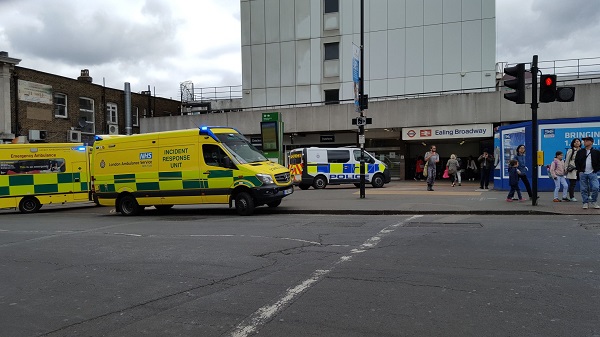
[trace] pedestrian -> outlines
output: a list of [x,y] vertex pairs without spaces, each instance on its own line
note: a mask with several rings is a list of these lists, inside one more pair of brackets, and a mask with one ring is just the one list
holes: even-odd
[[473,157],[471,156],[469,156],[469,158],[467,162],[466,171],[466,178],[470,181],[474,181],[476,176],[477,170],[477,166]]
[[561,202],[561,198],[559,200],[558,193],[562,184],[563,190],[562,200],[567,201],[571,201],[567,198],[568,192],[568,185],[565,176],[566,171],[565,168],[565,164],[563,160],[563,151],[556,151],[554,159],[550,166],[550,173],[555,182],[554,197],[553,202]]
[[458,167],[457,174],[456,173],[457,178],[458,186],[461,186],[462,178],[462,173],[466,171],[465,170],[461,158],[457,157],[456,159],[458,163]]
[[565,165],[567,173],[566,178],[568,179],[569,185],[568,192],[570,201],[576,202],[577,200],[574,195],[575,188],[578,178],[578,174],[576,169],[575,160],[577,152],[581,149],[581,142],[579,138],[574,138],[571,142],[571,148],[567,152]]
[[446,168],[448,172],[451,182],[452,187],[455,187],[456,182],[457,178],[458,170],[459,165],[455,154],[451,154],[450,159],[447,161]]
[[425,163],[422,156],[419,155],[417,158],[415,170],[415,175],[414,180],[417,181],[417,180],[422,181],[424,180],[423,172],[424,170],[424,165]]
[[481,172],[480,189],[489,189],[489,181],[491,170],[493,166],[493,157],[488,152],[487,147],[483,152],[478,158],[479,166]]
[[439,155],[436,151],[436,146],[431,146],[430,150],[425,155],[424,159],[427,164],[427,191],[433,191],[433,186],[435,182],[436,174],[436,166],[439,161]]
[[577,152],[575,160],[577,170],[579,175],[581,195],[582,197],[583,209],[587,209],[590,206],[596,209],[600,209],[600,207],[597,203],[599,188],[598,172],[600,171],[600,150],[598,150],[593,148],[594,140],[592,137],[583,137],[582,139],[584,146],[581,150]]
[[519,164],[518,168],[520,173],[519,174],[519,178],[523,183],[525,187],[529,197],[531,200],[533,197],[531,186],[528,180],[526,172],[530,171],[526,165],[525,154],[525,146],[522,144],[517,147],[516,154],[513,159],[517,160]]
[[509,166],[508,170],[510,190],[506,200],[508,202],[512,202],[516,191],[518,198],[519,201],[525,201],[522,197],[518,182],[519,182],[519,178],[518,161],[514,160],[509,160]]

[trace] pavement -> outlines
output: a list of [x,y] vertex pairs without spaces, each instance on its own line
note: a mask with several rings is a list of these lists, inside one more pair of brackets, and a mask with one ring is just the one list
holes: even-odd
[[[567,215],[600,215],[600,209],[582,209],[581,195],[577,191],[575,195],[579,202],[553,202],[553,192],[538,192],[539,198],[535,207],[531,200],[523,201],[506,202],[507,191],[494,190],[492,184],[488,190],[479,189],[479,182],[463,181],[462,186],[452,187],[448,180],[435,181],[434,191],[426,191],[426,182],[416,181],[394,180],[382,188],[374,188],[368,184],[365,190],[365,198],[361,200],[359,188],[351,184],[339,185],[328,185],[325,189],[317,190],[311,188],[307,190],[294,189],[294,193],[284,199],[280,206],[276,208],[258,207],[255,214],[337,214],[378,215],[401,214],[461,214],[506,215],[527,214],[536,215],[558,214]],[[198,206],[175,206],[195,209],[210,210],[210,214],[236,214],[223,205],[200,205]],[[59,205],[44,205],[42,210],[58,210],[62,208],[85,207],[95,207],[92,202]],[[18,210],[1,210],[0,213],[18,212]],[[522,190],[523,196],[527,198],[526,190]]]
[[[506,202],[508,191],[494,190],[492,184],[489,189],[479,189],[479,182],[463,181],[461,186],[452,187],[449,180],[436,181],[434,185],[434,191],[427,191],[426,183],[412,180],[408,181],[394,180],[382,188],[374,188],[367,184],[365,191],[365,198],[361,200],[359,189],[351,185],[328,185],[325,189],[319,190],[310,189],[306,190],[295,189],[293,194],[283,200],[278,212],[330,214],[496,214],[500,215],[523,214],[543,214],[600,215],[600,209],[582,209],[581,196],[579,192],[575,193],[576,202],[553,202],[553,192],[538,192],[539,198],[536,207],[531,200],[523,201]],[[527,192],[523,189],[522,194],[527,200]]]

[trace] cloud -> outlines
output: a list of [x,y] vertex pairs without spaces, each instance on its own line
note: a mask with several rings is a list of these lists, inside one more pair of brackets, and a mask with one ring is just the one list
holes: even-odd
[[237,85],[241,83],[239,0],[207,0],[197,1],[175,0],[104,0],[100,1],[54,0],[50,3],[42,0],[0,0],[0,49],[8,51],[11,57],[22,59],[21,66],[76,79],[81,69],[89,69],[95,83],[102,84],[103,78],[107,86],[120,89],[126,81],[130,82],[134,91],[147,90],[147,86],[156,87],[157,95],[179,98],[179,83],[192,78],[202,78],[205,86]]
[[497,45],[498,61],[515,63],[522,62],[530,62],[534,54],[538,54],[541,60],[550,60],[573,59],[600,56],[600,50],[597,46],[597,37],[600,32],[600,7],[596,1],[580,0],[563,1],[553,0],[535,0],[527,2],[516,0],[496,0],[497,34]]

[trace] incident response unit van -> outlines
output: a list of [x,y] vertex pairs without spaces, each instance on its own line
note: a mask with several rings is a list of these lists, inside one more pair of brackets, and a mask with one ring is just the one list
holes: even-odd
[[265,205],[276,208],[283,198],[294,192],[288,169],[270,161],[255,148],[250,143],[243,135],[233,128],[227,127],[203,127],[195,129],[168,131],[117,137],[105,136],[96,136],[93,152],[93,181],[96,195],[100,204],[104,206],[115,206],[117,211],[124,215],[136,215],[147,206],[154,206],[160,210],[168,209],[177,204],[225,204],[234,205],[240,215],[249,215],[253,213],[256,206]]
[[[312,186],[316,189],[320,189],[324,188],[329,184],[339,184],[352,183],[359,187],[360,181],[360,167],[361,149],[353,147],[335,148],[324,148],[311,147],[294,149],[290,152],[288,160],[290,172],[294,184],[299,186],[300,189],[305,190]],[[375,158],[365,151],[365,181],[370,183],[375,187],[383,187],[385,183],[389,183],[391,179],[391,175],[389,170],[385,164]]]
[[89,147],[82,144],[62,143],[32,143],[28,144],[0,144],[0,208],[17,208],[23,213],[35,213],[45,204],[62,204],[70,202],[85,202],[93,199],[90,188],[89,161]]

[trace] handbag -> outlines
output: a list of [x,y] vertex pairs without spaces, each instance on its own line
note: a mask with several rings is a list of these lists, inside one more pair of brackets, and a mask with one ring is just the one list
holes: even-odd
[[567,168],[567,171],[570,172],[574,171],[576,168],[574,165],[570,164],[569,164]]
[[449,172],[448,168],[446,168],[443,174],[443,178],[447,178],[445,179],[449,178]]
[[426,177],[428,176],[428,161],[424,166],[423,176]]

